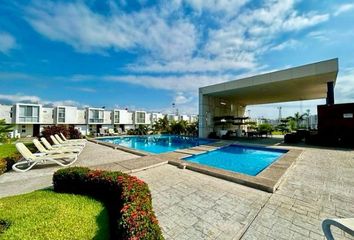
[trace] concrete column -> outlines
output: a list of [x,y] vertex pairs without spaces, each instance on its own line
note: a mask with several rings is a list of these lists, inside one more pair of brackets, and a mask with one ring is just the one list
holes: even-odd
[[334,83],[333,81],[331,82],[327,82],[327,93],[326,104],[329,105],[333,105],[334,103]]

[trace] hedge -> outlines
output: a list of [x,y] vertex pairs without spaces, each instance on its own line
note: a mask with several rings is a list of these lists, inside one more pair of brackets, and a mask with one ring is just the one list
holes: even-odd
[[60,192],[89,195],[102,201],[106,204],[110,217],[110,234],[112,239],[134,240],[145,239],[157,240],[164,239],[156,217],[152,208],[151,194],[147,184],[135,177],[121,172],[114,172],[95,170],[90,170],[89,168],[77,167],[72,167],[59,170],[53,174],[53,183],[55,191]]

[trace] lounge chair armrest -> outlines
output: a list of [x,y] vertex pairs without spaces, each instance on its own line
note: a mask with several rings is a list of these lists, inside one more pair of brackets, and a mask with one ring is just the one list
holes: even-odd
[[344,231],[354,237],[354,218],[345,218],[341,219],[327,219],[322,222],[322,228],[327,240],[334,240],[330,227],[331,227],[331,225],[335,226],[340,229]]

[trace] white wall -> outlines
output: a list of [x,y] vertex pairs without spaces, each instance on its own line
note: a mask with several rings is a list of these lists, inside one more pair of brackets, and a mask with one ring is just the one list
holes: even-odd
[[54,123],[53,114],[54,116],[53,110],[54,112],[53,108],[48,108],[44,107],[43,106],[42,111],[40,115],[42,115],[41,122],[43,124],[52,124]]
[[78,109],[77,112],[77,117],[76,124],[83,125],[87,123],[85,116],[86,116],[86,110],[84,109]]
[[[15,123],[20,124],[24,122],[20,122],[19,117],[19,107],[22,106],[38,106],[39,108],[39,121],[34,123],[38,124],[42,122],[42,105],[38,104],[33,104],[21,103],[17,103],[14,108],[14,113],[12,114],[15,114]],[[27,123],[25,122],[24,124],[28,124],[28,121]]]
[[86,125],[75,125],[75,129],[77,129],[81,134],[85,136],[85,135],[89,134],[88,130],[88,126]]
[[112,111],[104,111],[104,119],[103,124],[111,124],[112,122]]
[[18,131],[16,131],[20,136],[21,137],[33,136],[33,125],[31,124],[18,124],[20,125],[16,125],[16,130]]
[[[65,106],[65,124],[74,124],[78,123],[78,111],[77,107],[71,107]],[[58,118],[58,115],[57,116]]]
[[119,110],[120,114],[120,123],[118,124],[133,124],[133,113],[126,110]]
[[0,105],[0,119],[5,119],[5,122],[9,124],[12,123],[12,118],[10,116],[12,106],[6,105]]

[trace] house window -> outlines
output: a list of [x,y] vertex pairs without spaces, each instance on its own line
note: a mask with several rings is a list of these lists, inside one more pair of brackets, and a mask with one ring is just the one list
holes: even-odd
[[65,123],[65,108],[61,107],[59,107],[58,110],[58,122],[61,123]]
[[19,106],[19,121],[22,122],[39,122],[39,107],[37,106]]
[[120,121],[120,112],[119,111],[115,111],[114,114],[114,123],[119,123]]
[[139,124],[140,123],[145,123],[145,112],[137,112],[136,115],[137,113],[136,122],[137,123]]
[[103,111],[101,110],[97,110],[91,109],[89,112],[89,122],[92,123],[103,123]]

